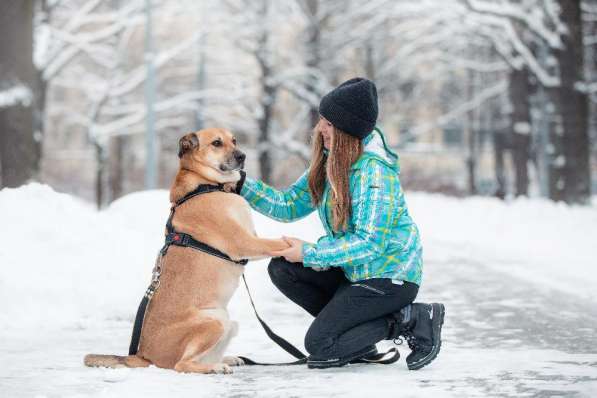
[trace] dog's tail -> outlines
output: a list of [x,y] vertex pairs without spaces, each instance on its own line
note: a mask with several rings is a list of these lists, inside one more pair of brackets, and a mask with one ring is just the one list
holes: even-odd
[[89,354],[84,357],[84,364],[89,367],[123,368],[124,367],[130,368],[145,367],[149,366],[151,363],[144,359],[135,355],[124,356],[93,354]]

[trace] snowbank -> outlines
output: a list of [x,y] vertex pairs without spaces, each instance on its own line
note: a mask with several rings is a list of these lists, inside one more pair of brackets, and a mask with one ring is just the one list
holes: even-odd
[[597,262],[594,257],[597,246],[597,205],[586,207],[571,206],[539,199],[519,199],[509,202],[491,198],[479,198],[457,199],[444,196],[419,193],[410,193],[407,197],[411,213],[421,229],[426,261],[438,260],[447,255],[458,257],[482,267],[489,267],[504,272],[505,277],[523,278],[533,283],[565,291],[585,299],[597,300]]
[[[403,359],[393,366],[363,365],[317,372],[301,367],[260,368],[246,366],[235,371],[234,377],[184,375],[153,368],[138,370],[88,369],[82,365],[82,357],[89,352],[124,354],[127,350],[134,313],[148,283],[155,256],[160,247],[169,207],[167,191],[148,191],[128,195],[99,213],[91,205],[38,184],[0,191],[0,303],[0,385],[6,396],[93,396],[110,397],[133,396],[308,396],[312,397],[380,395],[399,390],[409,396],[437,396],[542,395],[556,391],[584,396],[596,396],[597,382],[594,376],[594,316],[587,303],[577,301],[577,297],[595,299],[596,274],[590,252],[597,234],[597,207],[577,208],[536,200],[519,200],[509,203],[484,198],[458,199],[419,193],[407,193],[410,210],[421,229],[425,251],[425,276],[419,300],[441,300],[449,308],[444,329],[441,360],[422,371],[408,373]],[[300,347],[312,318],[287,300],[273,287],[265,270],[267,259],[250,263],[245,272],[259,310],[275,331]],[[278,361],[291,359],[267,339],[253,314],[242,286],[229,304],[231,318],[240,322],[240,334],[232,341],[229,351],[264,361]],[[254,213],[256,228],[261,237],[276,237],[283,234],[313,241],[324,232],[315,214],[296,223],[281,224]],[[544,285],[547,290],[554,287],[574,294],[566,297],[540,291]],[[582,318],[585,327],[569,331],[566,326]],[[502,284],[501,274],[517,280],[509,284]],[[458,279],[449,272],[468,273],[468,278]],[[554,306],[562,305],[561,313],[553,315]],[[525,319],[527,312],[539,315]],[[524,340],[528,333],[537,338]],[[527,291],[536,297],[524,297]]]
[[[0,324],[7,329],[38,328],[74,326],[87,327],[91,323],[107,320],[131,319],[142,295],[149,282],[156,254],[163,244],[164,226],[169,213],[168,192],[163,190],[134,193],[114,202],[107,210],[99,212],[92,206],[68,195],[55,192],[50,187],[34,183],[15,189],[0,190],[0,265],[0,301],[9,305],[0,312]],[[255,221],[260,236],[278,237],[284,234],[313,240],[324,232],[313,217],[293,224],[283,225],[255,213]],[[248,273],[259,284],[267,283],[266,262],[262,260],[251,266]]]
[[[0,314],[0,323],[10,328],[62,326],[112,319],[129,319],[142,291],[146,286],[155,256],[162,243],[163,228],[169,205],[166,191],[149,191],[131,194],[115,202],[105,211],[97,212],[91,205],[40,184],[32,184],[16,189],[0,190],[0,241],[0,300],[9,305]],[[583,298],[596,299],[597,273],[592,251],[597,237],[597,207],[579,208],[538,200],[521,199],[508,203],[486,198],[459,199],[420,193],[411,193],[407,196],[412,215],[420,227],[424,242],[426,262],[434,262],[446,257],[458,258],[480,267],[489,267],[503,271],[506,277],[523,278],[533,283],[564,290]],[[313,241],[323,232],[315,215],[297,223],[281,224],[254,213],[258,234],[271,237],[285,234]],[[249,275],[260,284],[268,284],[264,263],[249,267]],[[262,305],[268,305],[269,297],[264,297]]]

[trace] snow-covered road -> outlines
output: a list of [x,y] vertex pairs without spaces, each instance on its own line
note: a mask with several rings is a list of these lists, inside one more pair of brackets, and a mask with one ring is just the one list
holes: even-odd
[[[566,289],[554,289],[557,281],[547,286],[508,272],[513,267],[533,267],[525,258],[518,264],[504,262],[504,258],[471,255],[474,251],[454,241],[436,239],[431,235],[425,242],[425,279],[418,300],[444,302],[447,310],[442,351],[434,364],[419,371],[409,372],[404,361],[409,349],[401,347],[402,359],[394,365],[351,365],[340,369],[310,370],[303,366],[269,368],[263,367],[240,367],[231,375],[185,375],[153,367],[146,369],[89,369],[82,365],[82,357],[89,352],[123,354],[127,350],[134,311],[149,276],[150,260],[159,244],[162,220],[142,221],[149,207],[157,213],[165,196],[162,192],[120,204],[99,215],[84,205],[38,187],[28,187],[22,196],[34,203],[36,194],[49,223],[58,218],[68,225],[55,226],[56,234],[31,245],[26,253],[3,246],[0,251],[0,298],[6,307],[0,316],[0,396],[5,397],[164,397],[331,397],[395,396],[408,397],[464,397],[513,396],[520,397],[597,397],[597,305],[583,294],[573,295]],[[248,264],[247,277],[260,313],[278,333],[299,345],[312,318],[277,292],[268,279],[265,260]],[[231,317],[239,321],[242,329],[228,351],[262,360],[290,360],[289,356],[269,342],[253,315],[245,292],[240,288],[230,304]],[[320,233],[317,220],[311,217],[294,224],[281,225],[256,215],[258,233],[267,236],[277,236],[282,233],[312,239]],[[111,227],[118,227],[123,215],[137,223],[141,241],[118,246],[126,231],[112,238],[104,233]],[[4,190],[0,198],[3,221],[12,216],[6,206],[11,200]],[[36,227],[25,217],[22,225],[13,224],[12,234]],[[94,232],[82,237],[68,232],[86,227]],[[0,228],[0,239],[8,237],[8,228]],[[65,236],[71,236],[75,248],[70,247]],[[106,264],[107,259],[117,259],[118,264]],[[138,251],[148,252],[137,260]],[[432,227],[426,221],[423,230]]]

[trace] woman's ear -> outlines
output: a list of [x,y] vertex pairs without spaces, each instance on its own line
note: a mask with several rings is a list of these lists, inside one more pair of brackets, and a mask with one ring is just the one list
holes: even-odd
[[198,147],[199,145],[199,140],[195,133],[189,133],[180,138],[179,142],[178,153],[178,157],[181,158],[186,153]]

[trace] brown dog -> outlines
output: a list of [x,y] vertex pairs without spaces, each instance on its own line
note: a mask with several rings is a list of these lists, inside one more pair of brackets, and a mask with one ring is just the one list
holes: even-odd
[[[152,364],[182,372],[211,373],[232,373],[230,366],[241,365],[243,361],[235,357],[223,357],[223,353],[230,340],[237,332],[237,324],[229,319],[226,307],[238,284],[244,267],[188,247],[170,246],[163,259],[160,285],[148,306],[142,330],[138,354],[130,356],[100,355],[91,354],[86,356],[84,361],[87,366],[124,367],[145,367]],[[175,231],[189,234],[229,255],[234,260],[264,258],[272,251],[283,250],[289,246],[283,240],[261,239],[256,236],[248,203],[237,194],[222,192],[212,192],[185,202],[177,208],[173,221]],[[228,190],[232,190],[240,178],[240,172],[246,156],[236,148],[236,141],[228,130],[211,128],[186,135],[179,140],[180,167],[170,191],[170,201],[174,203],[200,184],[226,184]]]

